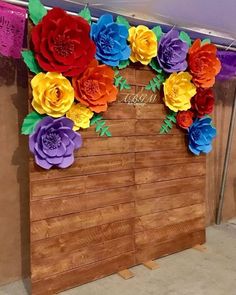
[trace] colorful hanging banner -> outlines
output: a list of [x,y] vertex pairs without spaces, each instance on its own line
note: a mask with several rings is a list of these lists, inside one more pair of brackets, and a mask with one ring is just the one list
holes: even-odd
[[13,5],[0,1],[0,53],[4,56],[16,58],[21,58],[21,51],[23,44],[24,31],[25,27],[26,13],[26,9]]

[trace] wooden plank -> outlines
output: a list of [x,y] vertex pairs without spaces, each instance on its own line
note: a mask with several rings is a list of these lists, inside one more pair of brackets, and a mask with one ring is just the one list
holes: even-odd
[[145,231],[147,230],[164,227],[165,226],[171,225],[182,222],[198,218],[204,217],[205,211],[205,209],[204,204],[196,204],[186,207],[178,208],[170,210],[142,216],[135,219],[135,232]]
[[130,252],[131,253],[126,253],[119,256],[113,257],[109,259],[98,262],[85,266],[74,269],[55,275],[50,276],[42,280],[32,282],[32,293],[35,295],[52,295],[59,292],[91,281],[96,280],[111,274],[130,267],[135,264],[134,253]]
[[200,162],[205,164],[206,158],[204,155],[196,156],[192,156],[194,155],[190,153],[183,149],[184,150],[179,150],[178,152],[174,153],[169,150],[165,150],[146,152],[141,152],[135,153],[135,168],[157,167],[159,166],[177,164],[189,163],[193,163]]
[[117,274],[125,280],[129,279],[133,277],[134,277],[134,273],[132,273],[129,269],[126,269],[119,271]]
[[40,221],[31,222],[31,241],[34,241],[70,232],[95,226],[131,218],[135,216],[135,207],[133,202],[122,204],[96,209],[79,213],[72,214],[61,217],[57,217],[44,220]]
[[143,262],[143,265],[150,270],[154,270],[160,268],[160,264],[159,266],[155,261],[151,260],[145,262]]
[[[155,119],[149,120],[151,119],[145,119],[141,120],[137,120],[135,127],[136,135],[155,135],[159,134],[160,129],[163,123],[163,120]],[[183,135],[183,131],[178,128],[174,127],[173,127],[169,133],[170,134],[179,134]]]
[[204,199],[204,190],[202,189],[200,190],[187,193],[175,194],[158,198],[154,198],[142,200],[137,200],[136,203],[136,216],[141,216],[163,211],[169,210],[177,208],[190,206],[196,204],[203,203]]
[[98,208],[125,203],[129,202],[134,201],[135,195],[135,186],[128,186],[123,188],[118,188],[110,190],[106,190],[106,197],[104,197],[104,191],[96,192],[81,194],[74,196],[68,196],[46,199],[41,199],[31,202],[31,206],[30,210],[31,214],[31,220],[33,221],[45,219],[52,217],[56,217],[78,212],[85,211]]
[[157,244],[169,241],[176,240],[180,239],[182,235],[185,235],[194,232],[200,231],[204,229],[205,227],[205,218],[203,217],[199,217],[201,218],[192,219],[178,223],[169,225],[159,228],[155,228],[150,230],[139,232],[135,234],[135,245],[137,249],[147,247],[153,244]]
[[[188,163],[186,164],[176,164],[157,167],[138,169],[135,170],[135,183],[138,184],[145,183],[149,183],[158,181],[162,181],[181,178],[197,176],[201,176],[205,175],[205,164],[203,163]],[[183,183],[184,185],[184,181],[183,179]]]
[[164,105],[165,104],[148,104],[144,105],[137,105],[135,106],[136,112],[136,118],[139,119],[149,119],[147,120],[154,119],[164,119],[166,116],[166,109]]
[[184,181],[187,183],[192,185],[183,185],[183,184],[183,179],[179,179],[167,180],[159,182],[156,182],[141,184],[136,185],[136,192],[135,194],[136,200],[141,199],[155,198],[180,193],[187,193],[200,188],[204,188],[205,184],[205,177],[203,176],[195,176],[197,177],[193,177],[185,178]]
[[97,244],[95,248],[94,245],[79,249],[74,252],[66,253],[62,253],[59,255],[53,255],[48,257],[44,259],[36,259],[32,257],[31,262],[32,280],[39,280],[47,277],[49,273],[56,274],[89,264],[100,261],[129,252],[134,251],[134,245],[132,236],[126,236],[114,240],[106,241],[100,244]]
[[75,231],[57,236],[52,237],[42,240],[32,242],[31,247],[31,255],[33,259],[37,259],[46,258],[54,255],[57,256],[63,253],[66,254],[77,250],[84,247],[90,246],[96,247],[97,244],[102,243],[108,240],[116,239],[123,236],[128,236],[133,234],[134,230],[134,219],[130,218],[130,219],[120,221],[112,223],[97,226],[80,230]]
[[34,160],[30,161],[30,165],[31,181],[41,180],[48,179],[54,179],[68,177],[72,177],[81,175],[94,174],[105,172],[110,172],[122,170],[133,169],[135,162],[135,153],[128,153],[126,154],[103,155],[97,156],[79,157],[69,169],[54,169],[46,170],[39,167],[35,165]]
[[176,150],[176,154],[180,150],[186,150],[185,141],[185,136],[183,135],[176,135],[166,134],[164,135],[143,136],[138,136],[135,140],[135,152],[150,151],[164,150],[168,150],[171,151]]
[[[49,198],[55,198],[55,196],[75,195],[82,194],[86,192],[92,192],[127,186],[134,184],[134,170],[125,170],[123,171],[86,175],[76,177],[68,178],[61,178],[56,180],[52,179],[31,182],[31,200],[42,198],[40,197]],[[113,180],[116,179],[116,182]]]
[[185,235],[181,236],[181,238],[163,243],[153,244],[149,246],[145,246],[145,247],[136,251],[136,259],[137,263],[142,263],[145,261],[155,259],[164,256],[172,254],[192,247],[197,243],[204,243],[205,241],[205,231],[203,230],[201,231],[195,232]]
[[107,119],[136,119],[136,113],[135,106],[130,104],[118,103],[113,103],[115,104],[111,104],[108,109],[103,115],[104,118]]
[[99,137],[101,138],[96,138],[84,139],[82,148],[75,152],[75,156],[78,157],[84,156],[101,155],[112,154],[129,153],[134,152],[135,142],[135,138],[133,137]]
[[193,249],[203,253],[207,252],[207,247],[205,245],[197,244],[194,246],[193,245]]

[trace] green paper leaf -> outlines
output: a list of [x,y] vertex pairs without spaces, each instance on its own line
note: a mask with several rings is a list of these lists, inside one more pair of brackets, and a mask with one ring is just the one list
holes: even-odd
[[98,114],[95,114],[90,121],[90,126],[95,125],[96,125],[95,130],[98,134],[99,132],[99,136],[103,136],[105,135],[110,137],[111,135],[110,131],[108,130],[109,128],[110,127],[106,126],[106,122],[103,118],[102,115]]
[[112,135],[110,131],[108,129],[105,133],[106,136],[111,137]]
[[163,123],[160,129],[160,134],[167,133],[169,133],[173,127],[173,122],[175,125],[176,121],[176,115],[178,114],[172,111],[170,111],[170,113],[166,115],[166,118],[165,118]]
[[154,58],[154,60],[153,58],[149,64],[152,69],[159,73],[163,72],[162,71],[162,69],[160,67],[158,62],[156,58]]
[[201,45],[210,44],[211,42],[212,41],[208,38],[206,38],[201,41]]
[[158,90],[160,90],[162,85],[166,78],[165,74],[163,73],[165,72],[160,72],[162,73],[158,73],[154,78],[150,80],[148,85],[144,88],[147,90],[151,90],[155,93]]
[[160,26],[154,26],[156,27],[152,28],[152,30],[155,34],[157,38],[158,42],[160,40],[163,34],[162,30]]
[[34,112],[29,113],[24,119],[21,129],[21,134],[28,135],[33,133],[36,126],[43,118],[45,116],[37,113],[38,112],[32,111]]
[[47,11],[45,7],[43,5],[39,0],[29,0],[28,8],[29,10],[29,16],[32,21],[35,25],[37,25],[47,13]]
[[191,38],[190,37],[186,32],[182,31],[181,31],[179,36],[182,41],[186,42],[189,46],[190,48],[192,41],[191,43]]
[[116,23],[125,25],[128,30],[130,27],[130,25],[128,21],[125,17],[121,16],[118,16],[116,20]]
[[25,50],[21,52],[23,59],[30,71],[36,74],[37,74],[43,71],[38,64],[37,60],[35,59],[34,54],[32,51],[28,50]]
[[90,126],[94,125],[95,124],[100,120],[102,120],[102,116],[98,114],[95,114],[90,121]]
[[131,86],[128,84],[126,79],[122,77],[119,73],[119,70],[115,70],[114,85],[121,90],[126,89],[131,89]]
[[79,16],[83,18],[87,21],[88,21],[89,24],[91,24],[91,13],[89,8],[88,7],[84,7],[78,14]]
[[120,61],[119,65],[118,66],[119,69],[123,69],[127,67],[130,63],[130,62],[129,58],[128,60]]

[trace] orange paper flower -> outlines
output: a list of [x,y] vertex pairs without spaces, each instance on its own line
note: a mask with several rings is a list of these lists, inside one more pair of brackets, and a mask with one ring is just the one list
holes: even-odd
[[221,64],[219,60],[216,55],[217,50],[215,45],[211,44],[206,44],[201,46],[201,39],[196,39],[193,44],[189,50],[189,54],[188,63],[190,71],[193,77],[193,82],[197,87],[208,88],[212,87],[215,82],[215,76],[219,73],[221,68]]
[[83,74],[72,79],[72,83],[75,91],[75,96],[78,101],[82,104],[89,107],[93,112],[99,113],[107,110],[108,102],[112,102],[116,100],[117,95],[118,91],[116,87],[113,85],[114,75],[114,71],[109,66],[105,65],[99,65],[97,60],[93,60]]

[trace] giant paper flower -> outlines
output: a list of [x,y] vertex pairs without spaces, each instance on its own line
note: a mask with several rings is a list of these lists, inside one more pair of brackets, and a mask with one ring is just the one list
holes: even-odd
[[177,125],[182,128],[185,129],[189,128],[192,125],[193,121],[193,112],[189,110],[185,111],[182,111],[178,112],[177,116],[176,117]]
[[189,51],[188,63],[190,71],[193,77],[193,82],[197,87],[208,88],[213,86],[215,82],[215,76],[219,73],[221,68],[221,64],[219,60],[216,55],[217,49],[214,44],[206,44],[201,46],[201,40],[197,38],[194,42]]
[[197,88],[197,92],[195,96],[191,99],[192,109],[197,113],[195,114],[199,117],[203,117],[205,115],[212,113],[214,105],[214,101],[215,103],[213,92],[211,88],[209,89]]
[[195,95],[196,91],[196,88],[192,82],[191,84],[191,80],[192,76],[189,73],[185,72],[180,72],[178,73],[172,73],[167,80],[163,83],[164,85],[164,102],[168,108],[175,112],[180,111],[185,111],[191,108],[191,98]]
[[161,68],[163,68],[166,72],[170,73],[174,72],[185,71],[187,67],[187,63],[186,59],[188,51],[188,45],[187,43],[182,41],[179,37],[179,32],[176,30],[170,30],[169,32],[162,36],[162,37],[159,42],[157,59]]
[[37,112],[41,114],[46,114],[53,117],[60,117],[64,115],[70,108],[73,103],[74,99],[74,90],[70,82],[64,77],[60,74],[53,72],[49,72],[45,74],[41,73],[37,74],[31,81],[31,84],[33,92],[33,96],[32,105]]
[[103,63],[112,66],[117,66],[120,61],[127,60],[130,55],[130,49],[127,44],[128,30],[125,25],[116,23],[115,23],[111,14],[105,14],[107,15],[102,15],[99,19],[97,23],[93,23],[91,29],[91,36],[96,45],[96,59],[99,60]]
[[79,104],[73,104],[69,111],[66,113],[66,117],[70,119],[74,122],[73,130],[78,130],[81,128],[83,128],[84,129],[89,127],[90,125],[90,119],[92,118],[93,114],[93,113],[90,109],[83,105]]
[[47,71],[63,73],[66,76],[74,76],[79,74],[84,71],[90,62],[94,57],[96,49],[94,44],[90,37],[90,27],[87,21],[81,17],[68,15],[65,11],[59,8],[53,8],[43,17],[42,21],[32,28],[32,40],[35,56],[41,68]]
[[45,169],[49,169],[54,166],[61,168],[66,168],[70,166],[74,161],[74,150],[81,147],[82,143],[81,135],[77,133],[72,130],[73,126],[73,122],[69,119],[64,117],[58,119],[54,119],[47,116],[42,119],[37,125],[34,133],[30,135],[29,141],[29,145],[30,151],[34,154],[36,163],[41,167]]
[[105,65],[99,65],[97,60],[93,60],[89,66],[83,74],[79,76],[72,79],[72,83],[75,91],[75,96],[78,101],[82,104],[89,107],[93,111],[97,113],[101,112],[106,111],[108,106],[108,102],[115,101],[117,96],[118,90],[113,84],[114,76],[114,71],[109,67]]
[[212,142],[213,138],[215,138],[216,134],[216,130],[212,125],[212,119],[209,117],[205,117],[200,119],[196,119],[192,125],[190,126],[189,131],[188,138],[189,136],[189,147],[190,151],[196,155],[198,155],[202,152],[205,153],[209,153],[212,149]]
[[145,65],[147,65],[150,63],[151,59],[157,55],[157,39],[155,33],[147,27],[143,25],[140,25],[136,27],[131,27],[129,30],[129,36],[128,40],[130,43],[131,49],[131,53],[130,60],[133,62],[139,62]]

